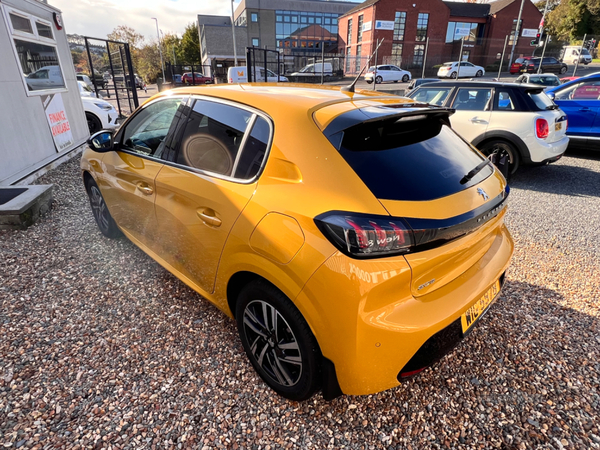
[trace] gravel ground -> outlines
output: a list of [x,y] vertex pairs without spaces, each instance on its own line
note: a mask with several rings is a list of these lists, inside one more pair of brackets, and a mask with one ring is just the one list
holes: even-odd
[[327,403],[319,395],[304,403],[287,402],[269,390],[256,375],[244,355],[234,323],[159,266],[127,240],[107,240],[97,231],[79,175],[77,158],[45,176],[39,183],[55,183],[55,203],[50,214],[26,231],[0,231],[0,448],[112,448],[277,449],[281,448],[420,449],[454,448],[461,449],[600,449],[600,324],[599,320],[600,200],[600,158],[590,159],[566,157],[554,165],[521,170],[514,179],[507,221],[518,245],[502,296],[466,341],[434,367],[395,389],[365,397],[346,396]]

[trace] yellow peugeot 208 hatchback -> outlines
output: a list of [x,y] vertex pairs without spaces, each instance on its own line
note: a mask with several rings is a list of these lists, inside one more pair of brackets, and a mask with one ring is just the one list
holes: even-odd
[[337,88],[262,83],[175,89],[149,99],[113,134],[105,131],[93,135],[81,161],[83,178],[97,225],[105,236],[116,237],[123,234],[164,267],[235,320],[246,354],[262,379],[282,396],[296,400],[307,399],[320,389],[327,400],[341,394],[363,395],[391,388],[435,362],[461,341],[498,296],[513,250],[513,242],[503,220],[508,190],[504,178],[488,161],[449,127],[449,110],[375,92],[345,92]]

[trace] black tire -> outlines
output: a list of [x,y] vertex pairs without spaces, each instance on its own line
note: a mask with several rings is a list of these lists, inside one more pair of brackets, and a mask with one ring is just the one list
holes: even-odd
[[253,367],[264,381],[281,396],[294,401],[301,401],[309,398],[319,389],[321,353],[318,344],[307,323],[299,311],[285,295],[271,284],[263,280],[255,280],[246,286],[239,295],[236,306],[236,318],[239,334],[245,351]]
[[373,82],[373,80],[371,79],[367,80],[364,80],[368,83],[366,84],[372,84]]
[[480,69],[478,72],[477,70],[476,77],[482,77],[483,75],[483,73]]
[[487,157],[494,153],[498,155],[497,159],[504,155],[508,156],[508,176],[513,175],[517,170],[520,164],[520,155],[516,147],[510,142],[503,140],[492,140],[483,144],[480,149],[483,154]]
[[402,82],[407,82],[409,81],[409,77],[406,73],[402,78]]
[[90,134],[91,135],[103,129],[102,124],[100,119],[92,113],[86,112],[86,117],[89,130]]
[[109,238],[117,238],[122,236],[121,230],[119,229],[111,215],[100,191],[96,183],[90,176],[86,181],[85,185],[94,217],[96,223],[102,234]]
[[379,84],[383,82],[383,78],[381,76],[377,76],[375,80],[376,83]]
[[450,76],[450,78],[455,79],[457,78],[457,72],[452,72]]
[[567,72],[568,68],[564,66],[562,66],[560,70],[560,74],[563,74]]

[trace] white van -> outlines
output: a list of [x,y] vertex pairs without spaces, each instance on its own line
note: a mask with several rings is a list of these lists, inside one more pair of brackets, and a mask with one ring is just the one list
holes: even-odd
[[[575,64],[579,55],[579,63],[582,63],[586,65],[592,62],[592,57],[587,48],[583,48],[583,49],[579,46],[565,46],[562,52],[562,62],[569,64]],[[581,56],[579,53],[581,49]]]
[[[230,67],[228,70],[228,83],[244,83],[248,82],[247,70],[247,66],[239,66],[237,67]],[[266,80],[268,82],[287,82],[289,81],[287,77],[280,75],[279,77],[274,73],[267,69],[266,72],[267,79]],[[255,71],[253,73],[253,81],[261,82],[265,81],[265,69],[261,67],[255,67]]]
[[332,76],[333,74],[332,64],[329,61],[324,63],[318,63],[310,64],[306,66],[299,71],[291,74],[293,76],[321,76],[322,70],[325,77],[326,76]]
[[26,75],[25,80],[29,90],[40,90],[65,87],[63,76],[59,66],[57,65],[43,67],[32,73]]

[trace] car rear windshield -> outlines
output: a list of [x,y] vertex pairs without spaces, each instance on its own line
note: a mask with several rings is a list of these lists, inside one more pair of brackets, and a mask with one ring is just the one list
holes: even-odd
[[451,62],[447,62],[449,63],[444,63],[443,62],[442,67],[450,67],[454,64]]
[[544,110],[548,109],[554,105],[553,101],[542,91],[529,91],[527,93],[532,100],[533,100],[535,104],[540,110]]
[[[478,183],[492,174],[491,164],[481,170],[470,180],[464,180],[465,175],[483,162],[483,157],[456,134],[440,116],[423,114],[419,115],[392,118],[371,122],[364,122],[344,130],[338,150],[346,161],[377,198],[390,200],[421,201],[431,200],[454,194]],[[335,142],[333,135],[331,141]]]

